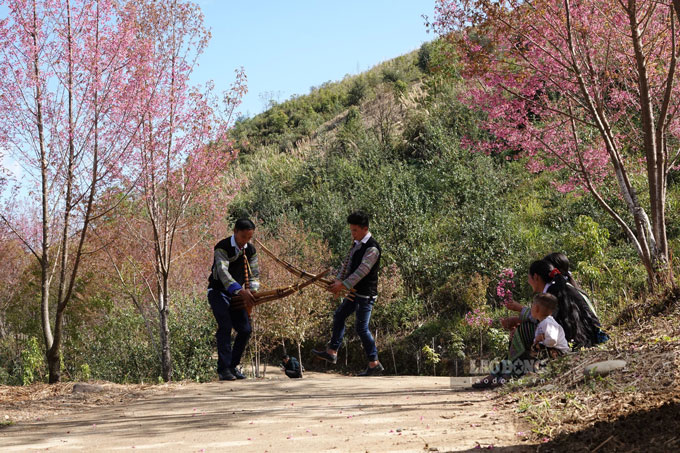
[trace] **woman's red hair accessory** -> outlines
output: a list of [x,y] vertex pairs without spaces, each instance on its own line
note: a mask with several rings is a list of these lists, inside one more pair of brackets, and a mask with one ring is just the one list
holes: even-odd
[[550,271],[549,276],[552,280],[556,275],[561,275],[561,273],[558,268],[554,268],[554,269]]

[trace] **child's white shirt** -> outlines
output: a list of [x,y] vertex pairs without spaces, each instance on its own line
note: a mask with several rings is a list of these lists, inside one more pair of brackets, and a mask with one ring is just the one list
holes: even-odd
[[535,338],[542,334],[544,335],[544,340],[540,342],[544,346],[557,349],[563,352],[567,352],[570,351],[562,326],[556,322],[552,316],[548,316],[543,320],[539,322],[535,332]]

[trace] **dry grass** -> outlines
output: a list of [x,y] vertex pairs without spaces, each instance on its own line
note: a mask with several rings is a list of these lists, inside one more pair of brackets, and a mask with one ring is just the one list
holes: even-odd
[[117,405],[122,404],[162,392],[169,391],[181,384],[176,383],[159,385],[143,384],[131,384],[127,385],[104,382],[92,383],[97,385],[101,391],[87,393],[73,392],[73,388],[78,383],[68,382],[53,384],[38,383],[27,386],[0,386],[0,423],[6,425],[14,422],[39,420],[49,416],[71,413],[88,408]]

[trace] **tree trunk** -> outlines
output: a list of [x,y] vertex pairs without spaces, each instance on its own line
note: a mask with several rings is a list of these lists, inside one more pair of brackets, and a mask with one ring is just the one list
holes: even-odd
[[260,376],[260,352],[256,334],[255,336],[254,348],[255,352],[254,356],[255,366],[255,378],[259,378]]
[[393,346],[394,345],[390,344],[391,356],[392,356],[393,364],[395,372],[395,375],[398,375],[398,371]]
[[573,69],[577,75],[579,85],[591,115],[597,126],[603,139],[617,178],[621,194],[635,221],[635,234],[631,229],[620,217],[607,207],[596,191],[589,187],[590,191],[622,227],[636,247],[637,252],[648,274],[650,286],[653,290],[659,279],[659,270],[667,265],[668,257],[665,220],[665,186],[664,149],[660,148],[664,139],[662,134],[657,135],[654,107],[652,101],[647,69],[647,64],[635,2],[630,0],[627,5],[621,4],[627,11],[629,18],[630,36],[634,49],[634,57],[638,78],[638,87],[641,109],[640,114],[648,178],[652,223],[638,201],[635,190],[626,173],[622,157],[615,142],[615,137],[608,120],[593,98],[584,79],[581,68],[582,61],[578,58],[574,42],[569,0],[565,0],[565,7],[567,22],[567,38]]
[[160,320],[161,357],[162,378],[166,383],[172,380],[172,365],[170,345],[169,318],[169,303],[167,291],[167,276],[163,282],[163,286],[159,290],[159,302],[160,310],[159,309]]
[[70,1],[66,1],[67,27],[67,52],[68,65],[67,80],[69,137],[66,179],[66,190],[64,202],[64,212],[61,243],[61,253],[59,279],[57,295],[57,307],[54,328],[54,338],[47,355],[49,374],[49,383],[56,383],[60,381],[61,361],[60,349],[61,345],[63,321],[63,315],[69,296],[65,295],[68,259],[73,186],[74,158],[75,153],[74,144],[73,90],[72,86],[73,74],[73,67]]
[[48,382],[51,384],[57,383],[60,381],[61,367],[61,356],[59,344],[56,340],[52,348],[50,348],[47,354],[48,369],[49,375]]
[[[435,345],[435,337],[433,337],[432,340],[432,348],[433,354],[436,354]],[[436,376],[436,362],[437,361],[433,360],[433,375]]]
[[50,323],[49,306],[49,296],[50,292],[49,281],[49,274],[50,272],[47,254],[47,250],[44,249],[41,264],[41,320],[43,331],[45,350],[49,351],[53,344],[53,337]]
[[40,70],[37,51],[40,47],[37,41],[37,4],[33,0],[33,31],[31,35],[34,50],[33,61],[33,70],[36,83],[35,90],[36,114],[36,123],[38,134],[41,162],[41,195],[42,225],[42,251],[40,259],[41,271],[41,320],[46,353],[52,348],[53,338],[50,324],[49,307],[50,279],[50,259],[49,255],[50,247],[49,239],[50,235],[49,198],[48,163],[48,159],[44,139],[44,128],[42,110],[42,94],[40,84]]
[[303,373],[302,368],[303,370],[303,364],[301,352],[301,344],[298,340],[297,345],[298,355],[298,359],[300,366],[300,371],[301,375]]
[[[650,200],[651,228],[647,225],[641,225],[648,230],[647,236],[650,252],[650,263],[651,271],[650,284],[653,288],[658,283],[667,283],[668,277],[663,274],[668,272],[668,249],[665,220],[666,160],[663,145],[663,127],[657,127],[657,121],[663,123],[666,118],[655,118],[655,111],[652,101],[652,96],[647,67],[648,62],[644,52],[644,44],[635,2],[629,1],[628,10],[632,41],[638,78],[638,87],[640,98],[640,117],[642,125],[643,141],[646,163]],[[636,217],[638,225],[642,222]]]

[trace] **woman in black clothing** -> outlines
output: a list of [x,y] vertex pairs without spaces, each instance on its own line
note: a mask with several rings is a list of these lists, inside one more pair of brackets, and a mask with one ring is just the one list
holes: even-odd
[[[609,339],[601,330],[599,320],[593,311],[589,308],[587,300],[581,292],[567,280],[560,270],[548,261],[540,260],[531,263],[528,275],[528,282],[535,293],[550,293],[558,299],[558,306],[552,316],[564,329],[566,339],[574,349],[593,346]],[[495,371],[485,378],[473,384],[473,388],[487,388],[501,385],[511,377],[518,377],[530,371],[523,362],[531,357],[530,353],[537,321],[531,316],[530,310],[514,302],[512,309],[520,312],[520,316],[502,319],[501,324],[507,329],[513,330],[507,356],[500,363],[500,372]]]
[[555,296],[558,300],[558,307],[552,317],[563,327],[567,341],[573,344],[573,348],[590,347],[601,342],[600,335],[600,321],[589,307],[586,300],[576,287],[568,283],[568,274],[566,278],[559,269],[546,260],[539,260],[531,263],[529,270],[529,283],[536,292],[546,292]]

